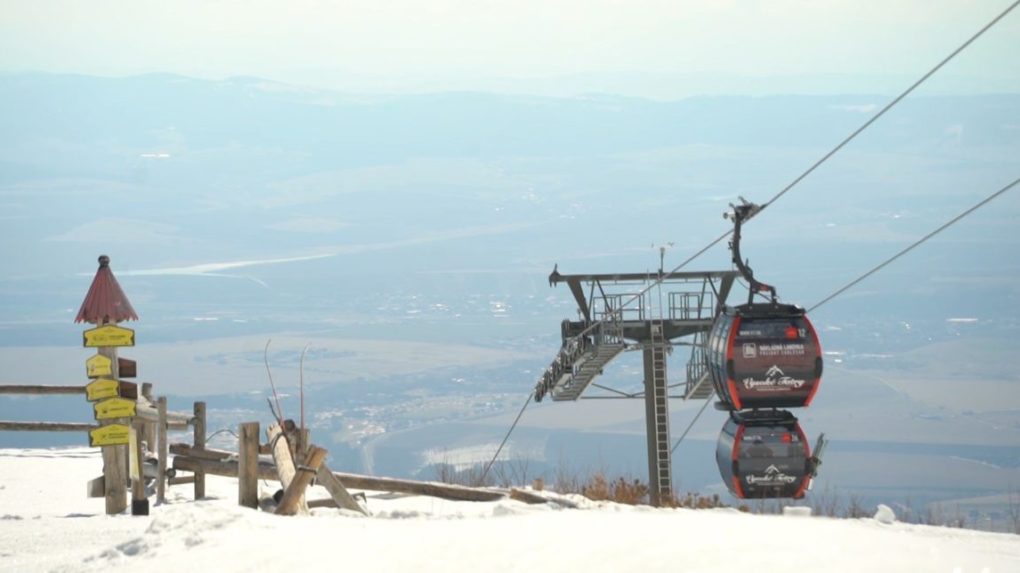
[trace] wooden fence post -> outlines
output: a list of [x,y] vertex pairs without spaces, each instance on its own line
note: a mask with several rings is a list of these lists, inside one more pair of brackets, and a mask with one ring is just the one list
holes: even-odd
[[166,499],[165,495],[167,482],[166,480],[168,451],[167,432],[167,398],[164,396],[159,396],[157,404],[158,412],[157,433],[158,447],[157,452],[158,458],[157,481],[157,503],[161,504],[165,503]]
[[134,434],[134,441],[130,444],[129,459],[129,475],[131,479],[131,514],[137,516],[149,515],[149,502],[146,496],[144,481],[145,477],[143,468],[144,458],[142,443],[142,436],[145,432],[146,421],[134,421],[130,429]]
[[[155,423],[147,422],[141,425],[142,430],[141,439],[146,445],[146,451],[156,453],[155,441],[156,437],[156,428]],[[152,394],[152,383],[142,383],[140,394],[146,405],[150,405],[154,402]]]
[[260,433],[259,422],[248,422],[240,425],[239,432],[239,468],[238,472],[239,486],[238,503],[242,506],[253,508],[258,508],[258,456]]
[[[194,447],[199,450],[205,449],[206,444],[206,406],[205,402],[194,402]],[[196,500],[201,499],[205,497],[205,472],[200,470],[195,472],[194,489],[194,496]]]
[[[113,515],[119,514],[125,511],[128,505],[127,485],[128,481],[128,453],[126,445],[102,446],[102,454],[104,466],[105,497],[106,515]],[[111,375],[113,379],[118,379],[119,375],[116,347],[99,347],[97,353],[112,360]],[[115,423],[123,424],[126,420],[120,419],[100,421],[98,425],[103,426]],[[106,324],[109,322],[103,319],[102,324]]]

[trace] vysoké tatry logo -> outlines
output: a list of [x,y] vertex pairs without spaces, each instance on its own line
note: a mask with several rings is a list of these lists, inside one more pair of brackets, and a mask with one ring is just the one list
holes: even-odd
[[751,474],[746,476],[745,479],[748,485],[767,486],[780,486],[790,484],[797,480],[797,476],[791,476],[784,473],[774,465],[770,465],[765,470],[764,475],[758,476]]
[[792,378],[786,375],[778,366],[774,365],[766,372],[764,379],[757,379],[753,377],[744,377],[743,382],[746,389],[750,389],[773,390],[778,391],[799,388],[805,384],[805,380]]

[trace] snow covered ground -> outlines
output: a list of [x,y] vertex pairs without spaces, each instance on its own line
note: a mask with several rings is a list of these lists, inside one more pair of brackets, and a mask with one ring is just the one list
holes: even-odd
[[[153,506],[149,517],[105,516],[103,500],[86,498],[86,482],[102,472],[99,450],[80,448],[46,450],[0,449],[0,571],[256,571],[314,569],[368,571],[528,571],[666,571],[717,572],[795,570],[803,571],[1020,572],[1020,536],[895,523],[885,524],[874,519],[844,520],[797,516],[755,516],[731,510],[658,509],[591,502],[578,497],[580,509],[562,509],[554,505],[528,505],[512,500],[477,503],[367,492],[370,518],[330,509],[316,509],[307,517],[281,517],[236,506],[236,480],[208,477],[209,500],[190,501],[191,486],[170,487],[167,505]],[[314,487],[309,498],[327,497],[324,491]],[[266,493],[276,490],[278,483],[264,483]]]

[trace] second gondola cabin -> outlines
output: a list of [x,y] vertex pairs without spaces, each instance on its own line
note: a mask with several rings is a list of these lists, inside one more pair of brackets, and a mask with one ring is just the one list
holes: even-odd
[[717,443],[717,462],[723,482],[736,497],[743,499],[788,498],[801,499],[811,484],[815,460],[812,456],[806,437],[796,418],[787,411],[767,411],[763,412],[742,414],[733,411],[720,433]]
[[816,332],[801,306],[774,303],[757,303],[725,308],[717,317],[710,332],[705,350],[712,383],[724,407],[731,410],[800,407],[808,406],[817,392],[822,372],[821,349]]

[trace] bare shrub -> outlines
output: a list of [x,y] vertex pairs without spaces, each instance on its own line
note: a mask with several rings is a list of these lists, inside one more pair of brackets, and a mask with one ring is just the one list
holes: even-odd
[[570,469],[566,466],[565,462],[561,459],[555,470],[553,478],[553,490],[561,494],[580,493],[583,483],[576,470]]
[[824,489],[820,491],[816,490],[810,493],[808,499],[812,510],[812,514],[818,516],[837,517],[840,503],[838,492],[827,484]]
[[604,501],[609,499],[610,492],[609,485],[603,474],[597,473],[589,479],[587,483],[581,487],[580,493],[586,497],[594,501]]
[[1008,491],[1007,504],[1005,510],[1005,512],[1014,533],[1020,534],[1020,496],[1011,485]]
[[491,468],[491,472],[494,477],[494,481],[501,487],[508,487],[521,486],[525,485],[531,481],[529,476],[530,472],[531,460],[527,458],[513,458],[507,461],[495,463]]
[[630,483],[621,477],[611,485],[611,499],[619,503],[634,505],[646,503],[648,494],[648,487],[637,479],[633,479]]
[[456,466],[448,462],[448,458],[444,455],[442,461],[433,465],[432,470],[435,480],[444,483],[455,485],[462,485],[472,487],[485,487],[493,485],[492,476],[487,476],[483,479],[483,467],[475,464],[464,469],[458,470]]
[[706,496],[695,492],[689,492],[681,498],[673,496],[671,507],[678,507],[690,509],[709,509],[721,507],[726,507],[717,493],[710,496]]
[[855,494],[850,494],[844,514],[845,517],[854,519],[859,518],[874,516],[874,509],[869,509],[865,507],[861,498],[858,494],[854,493]]
[[632,505],[644,504],[648,502],[648,486],[637,479],[629,480],[622,477],[612,481],[608,480],[602,472],[597,472],[589,478],[580,490],[581,494],[594,501],[610,501]]

